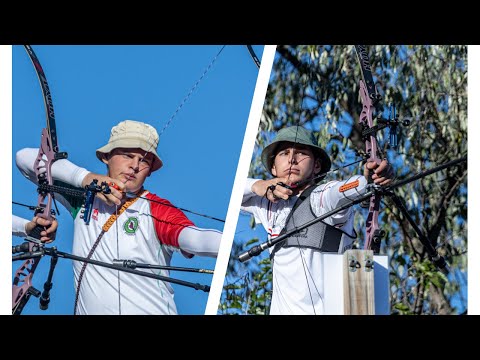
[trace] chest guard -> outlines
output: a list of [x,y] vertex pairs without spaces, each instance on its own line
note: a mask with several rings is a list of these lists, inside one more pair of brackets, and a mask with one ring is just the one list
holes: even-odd
[[[272,259],[277,251],[282,247],[286,248],[291,247],[309,248],[320,252],[331,253],[338,253],[343,233],[349,237],[353,238],[352,236],[322,221],[319,221],[304,229],[293,234],[283,241],[275,245],[270,257]],[[293,208],[291,213],[287,220],[286,224],[279,235],[293,230],[299,226],[317,218],[311,208],[310,197],[310,193],[298,206]]]

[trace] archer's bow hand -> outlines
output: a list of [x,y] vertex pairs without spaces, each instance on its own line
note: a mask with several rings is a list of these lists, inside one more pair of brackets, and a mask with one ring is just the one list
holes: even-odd
[[104,182],[108,184],[110,188],[110,193],[106,194],[102,192],[98,192],[96,195],[98,198],[109,206],[120,205],[122,201],[125,196],[125,185],[120,181],[107,176],[93,173],[88,173],[85,177],[82,182],[82,187],[88,186],[94,179],[98,179],[98,185]]
[[384,159],[378,164],[372,161],[366,163],[364,169],[364,176],[368,179],[369,172],[373,169],[372,179],[375,185],[385,186],[393,182],[394,178],[394,172],[393,167],[388,161]]
[[25,230],[27,235],[31,235],[34,228],[38,225],[44,229],[40,234],[41,236],[39,240],[44,243],[50,243],[55,240],[56,232],[58,227],[58,223],[55,219],[53,220],[48,220],[35,216],[32,221],[28,222],[25,226]]

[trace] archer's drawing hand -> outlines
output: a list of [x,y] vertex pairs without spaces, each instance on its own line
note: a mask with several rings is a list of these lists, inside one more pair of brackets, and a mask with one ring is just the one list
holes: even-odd
[[48,220],[35,216],[32,221],[28,222],[25,226],[25,231],[29,236],[33,230],[37,225],[43,227],[44,229],[40,234],[41,236],[40,241],[44,243],[50,243],[54,241],[56,233],[58,226],[58,222],[55,220]]
[[368,180],[368,175],[370,170],[374,171],[372,178],[375,184],[383,186],[390,184],[394,179],[394,172],[393,168],[385,158],[380,164],[378,164],[372,161],[365,164],[364,171],[364,175]]
[[88,173],[85,177],[82,182],[82,187],[84,188],[88,185],[95,179],[97,179],[99,186],[102,182],[106,182],[109,185],[111,192],[110,194],[106,194],[99,192],[96,195],[98,198],[109,206],[117,205],[117,206],[121,204],[123,199],[125,195],[125,185],[120,181],[107,176],[93,173]]
[[288,200],[295,192],[281,184],[285,184],[289,186],[287,177],[284,178],[276,178],[268,180],[260,180],[256,182],[252,186],[252,191],[256,194],[260,196],[264,196],[270,201],[274,203],[278,202],[280,200]]

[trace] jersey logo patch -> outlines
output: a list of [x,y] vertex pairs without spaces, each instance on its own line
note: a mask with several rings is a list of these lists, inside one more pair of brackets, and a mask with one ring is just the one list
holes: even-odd
[[98,221],[98,215],[99,211],[98,209],[94,209],[93,211],[92,218],[97,221]]
[[127,235],[134,235],[136,231],[138,228],[138,218],[134,217],[130,217],[124,222],[123,227],[124,230]]

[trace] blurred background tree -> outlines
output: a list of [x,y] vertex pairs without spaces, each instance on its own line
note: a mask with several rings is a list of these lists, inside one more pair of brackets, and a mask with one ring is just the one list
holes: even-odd
[[[401,120],[410,119],[411,126],[399,128],[399,143],[396,149],[390,148],[388,130],[381,130],[376,137],[384,154],[393,165],[399,181],[429,168],[466,155],[467,151],[467,46],[367,46],[378,92],[383,97],[380,117],[389,118],[392,103]],[[390,301],[392,314],[461,314],[467,312],[467,175],[466,162],[462,164],[421,179],[396,190],[396,194],[405,201],[410,214],[452,268],[448,278],[435,269],[413,229],[389,199],[382,200],[379,224],[388,234],[382,242],[380,254],[388,254],[390,263]],[[250,177],[262,179],[270,178],[260,161],[261,150],[270,143],[276,131],[287,126],[301,125],[316,132],[320,142],[332,159],[332,169],[360,158],[366,147],[359,134],[358,119],[362,106],[359,96],[360,67],[353,46],[312,46],[278,46],[277,52],[264,105],[250,170]],[[272,267],[267,252],[243,264],[235,259],[237,255],[257,243],[266,241],[266,233],[261,226],[256,226],[250,215],[240,215],[218,314],[268,314],[271,296]],[[356,244],[357,249],[363,247],[367,209],[355,206],[355,228],[359,235]],[[353,174],[362,174],[362,164],[356,164],[327,176],[327,180],[344,179]]]

